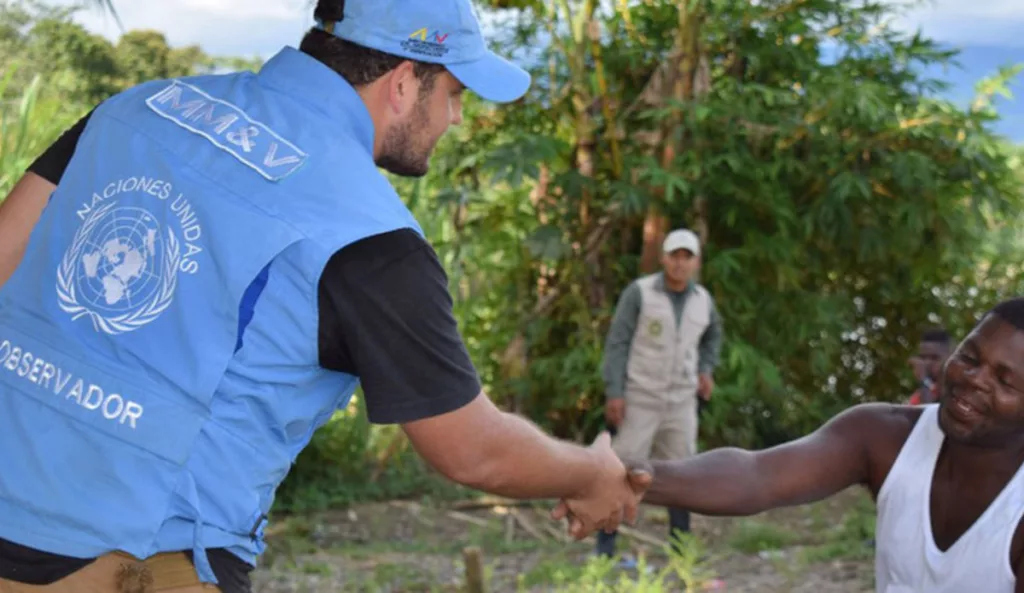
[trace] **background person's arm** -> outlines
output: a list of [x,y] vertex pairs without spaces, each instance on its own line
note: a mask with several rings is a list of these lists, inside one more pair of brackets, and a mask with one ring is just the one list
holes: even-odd
[[698,371],[700,379],[699,394],[703,399],[708,400],[714,388],[714,372],[719,363],[723,334],[722,320],[713,298],[709,295],[709,324],[701,335],[698,348]]
[[626,413],[624,396],[629,356],[642,303],[642,297],[638,283],[632,282],[620,295],[606,339],[602,359],[602,375],[605,385],[605,418],[608,425],[617,427],[623,422]]
[[864,404],[843,412],[806,437],[762,451],[753,452],[734,448],[716,449],[683,461],[651,462],[655,480],[645,496],[645,502],[658,505],[681,507],[703,515],[736,516],[752,515],[774,508],[802,504],[820,500],[853,485],[879,482],[878,464],[873,462],[872,447],[886,447],[893,442],[892,433],[899,430],[891,419],[893,406],[885,404]]
[[604,345],[602,360],[602,377],[605,384],[606,394],[609,399],[623,398],[626,380],[628,360],[632,341],[635,332],[641,306],[641,292],[638,284],[634,282],[625,288],[617,303]]

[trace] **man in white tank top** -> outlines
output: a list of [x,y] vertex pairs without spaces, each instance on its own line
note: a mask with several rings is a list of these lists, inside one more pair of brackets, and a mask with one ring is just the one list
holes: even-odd
[[[814,433],[796,441],[758,452],[723,447],[685,460],[628,462],[631,467],[652,472],[655,477],[644,501],[714,516],[748,516],[774,508],[818,501],[856,484],[866,487],[877,501],[877,529],[876,584],[878,593],[1024,593],[1024,377],[1024,297],[1002,303],[989,312],[957,348],[942,370],[939,403],[918,407],[875,403],[856,406],[836,416]],[[554,513],[555,519],[567,515],[563,504]]]

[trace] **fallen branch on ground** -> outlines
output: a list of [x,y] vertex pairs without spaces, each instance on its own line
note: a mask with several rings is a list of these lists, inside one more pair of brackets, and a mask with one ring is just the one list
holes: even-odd
[[486,528],[494,527],[491,522],[456,511],[450,511],[446,514],[452,518],[461,521],[466,522]]
[[660,548],[669,545],[667,541],[644,533],[629,527],[620,524],[618,531],[621,534],[641,542]]
[[436,523],[431,519],[422,513],[422,506],[418,503],[410,501],[391,501],[389,505],[406,510],[417,521],[427,527],[432,528],[436,528]]
[[572,539],[568,534],[549,523],[544,523],[543,528],[554,538],[558,541],[562,543],[572,543]]
[[500,497],[487,496],[478,499],[458,501],[450,504],[449,507],[455,510],[471,510],[488,509],[501,506],[512,507],[525,507],[534,505],[536,501],[526,500],[520,500],[508,499]]
[[509,513],[518,523],[524,530],[541,542],[547,541],[547,538],[539,528],[522,513],[515,509],[510,509]]

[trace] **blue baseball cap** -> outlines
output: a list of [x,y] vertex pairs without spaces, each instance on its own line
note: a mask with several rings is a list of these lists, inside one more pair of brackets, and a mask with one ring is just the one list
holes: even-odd
[[412,60],[441,64],[457,79],[470,90],[486,100],[499,103],[507,103],[521,98],[529,89],[531,77],[525,70],[496,54],[488,48],[469,0],[343,0],[343,19],[335,23],[317,21],[319,27],[354,44]]

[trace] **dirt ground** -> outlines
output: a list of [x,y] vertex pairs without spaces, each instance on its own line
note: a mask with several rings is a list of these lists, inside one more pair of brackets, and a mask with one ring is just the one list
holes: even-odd
[[[569,543],[543,507],[457,504],[437,505],[406,501],[365,505],[309,517],[286,519],[270,529],[267,553],[254,577],[255,593],[302,593],[348,591],[379,593],[461,591],[465,576],[463,550],[472,545],[482,552],[491,593],[556,591],[559,575],[573,579],[592,555],[594,539]],[[872,522],[870,502],[860,492],[850,491],[818,505],[775,511],[747,519],[693,517],[693,529],[702,549],[692,554],[701,556],[712,580],[706,590],[734,593],[869,593],[873,591],[871,538],[862,534],[861,525]],[[620,537],[620,552],[643,556],[655,572],[666,565],[666,557],[660,545],[666,541],[666,516],[662,509],[645,508],[640,523]]]

